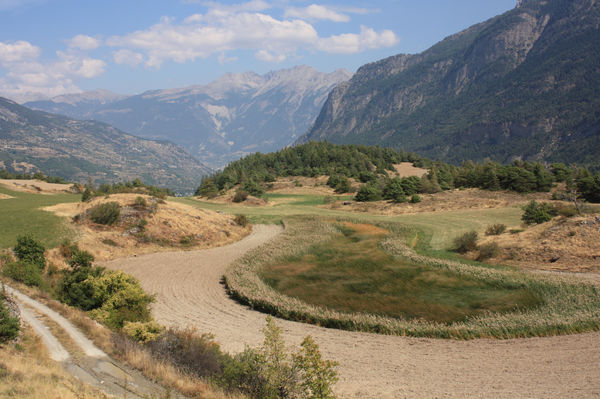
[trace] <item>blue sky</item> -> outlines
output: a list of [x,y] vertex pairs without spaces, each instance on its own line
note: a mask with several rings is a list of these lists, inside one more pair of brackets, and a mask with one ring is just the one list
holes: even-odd
[[42,96],[50,96],[100,88],[123,94],[135,94],[146,90],[208,83],[225,73],[252,71],[259,73],[306,64],[326,73],[342,67],[353,72],[363,64],[400,53],[416,53],[424,50],[449,35],[513,8],[517,0],[351,0],[345,1],[253,0],[246,2],[221,2],[194,0],[0,0],[0,95],[22,101]]

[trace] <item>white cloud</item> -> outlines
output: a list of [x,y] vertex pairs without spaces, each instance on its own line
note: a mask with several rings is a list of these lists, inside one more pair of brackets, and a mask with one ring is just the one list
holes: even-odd
[[317,47],[319,50],[331,53],[348,54],[356,53],[370,49],[394,46],[399,40],[395,34],[390,30],[385,30],[379,33],[370,28],[362,26],[360,34],[342,34],[320,39]]
[[219,64],[223,65],[227,63],[234,62],[238,60],[238,57],[228,57],[223,51],[220,55],[219,53],[218,60]]
[[101,44],[100,40],[97,39],[90,36],[79,34],[81,35],[77,35],[68,41],[69,48],[74,48],[84,50],[92,50],[98,48]]
[[113,52],[113,60],[118,64],[130,65],[129,66],[135,67],[143,62],[143,54],[139,53],[126,49],[120,49],[120,50]]
[[5,75],[0,78],[0,93],[7,97],[18,100],[26,100],[30,97],[50,96],[81,91],[74,82],[78,79],[96,77],[102,74],[106,65],[104,61],[70,51],[64,52],[58,51],[54,60],[47,62],[40,62],[40,49],[23,40],[13,43],[0,43],[0,64],[6,71]]
[[12,63],[35,59],[39,56],[41,52],[40,48],[32,45],[28,42],[24,41],[18,41],[11,44],[7,43],[0,42],[0,64],[5,65]]
[[309,20],[329,20],[335,22],[346,22],[350,21],[350,17],[348,15],[340,13],[332,9],[325,6],[314,4],[308,6],[303,8],[289,8],[285,10],[285,16]]
[[[255,10],[269,7],[268,3],[259,0],[235,5],[223,5],[215,3],[207,3],[210,7],[206,13],[191,15],[179,23],[172,18],[164,17],[156,24],[146,29],[137,31],[121,36],[113,36],[106,41],[107,45],[121,49],[115,52],[123,64],[127,55],[136,54],[135,62],[139,63],[142,58],[147,67],[160,68],[165,61],[183,63],[216,55],[221,63],[225,61],[224,53],[237,50],[249,50],[254,52],[255,58],[267,62],[280,62],[294,55],[301,50],[335,53],[354,53],[370,49],[394,45],[399,41],[392,31],[377,32],[370,28],[362,27],[360,33],[350,33],[328,37],[320,37],[316,29],[306,20],[295,18],[278,19],[270,15]],[[339,21],[346,21],[350,18],[336,10],[314,4],[310,6],[290,12],[309,16],[313,19],[323,19]],[[352,12],[370,12],[365,9],[352,10]]]
[[284,55],[280,55],[272,54],[269,52],[265,50],[260,50],[254,54],[255,58],[262,61],[275,63],[279,63],[284,61],[287,57]]

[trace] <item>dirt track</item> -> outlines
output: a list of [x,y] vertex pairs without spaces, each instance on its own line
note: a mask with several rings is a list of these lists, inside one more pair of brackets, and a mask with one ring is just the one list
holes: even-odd
[[[600,398],[600,333],[534,339],[454,341],[397,337],[333,330],[300,323],[278,320],[285,330],[286,338],[290,344],[297,345],[305,335],[311,334],[317,341],[325,355],[340,362],[340,381],[336,387],[337,394],[346,398],[465,398]],[[228,298],[219,282],[225,268],[235,259],[247,251],[274,237],[281,230],[274,226],[256,226],[252,234],[241,241],[228,246],[200,251],[160,253],[103,263],[107,267],[121,269],[138,277],[147,291],[158,294],[153,314],[162,323],[173,326],[194,326],[201,332],[212,332],[226,351],[236,352],[242,350],[246,344],[253,346],[261,343],[265,316],[238,304]]]

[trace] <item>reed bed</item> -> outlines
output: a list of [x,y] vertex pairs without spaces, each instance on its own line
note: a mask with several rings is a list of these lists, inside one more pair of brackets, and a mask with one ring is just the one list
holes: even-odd
[[437,259],[417,254],[405,244],[403,226],[389,223],[384,224],[393,233],[380,243],[385,250],[396,257],[437,269],[480,280],[502,287],[528,288],[541,298],[543,304],[529,309],[519,309],[503,313],[488,313],[457,322],[443,323],[418,319],[403,319],[363,313],[347,313],[308,304],[298,299],[281,294],[265,283],[258,275],[261,268],[308,250],[311,245],[330,239],[336,232],[335,222],[313,217],[292,217],[284,220],[286,231],[275,240],[251,252],[229,267],[224,277],[229,293],[234,299],[257,310],[287,319],[305,322],[331,328],[405,336],[459,339],[492,338],[503,339],[578,333],[600,329],[600,285],[570,277],[538,275],[509,269],[493,268],[462,263],[458,261]]

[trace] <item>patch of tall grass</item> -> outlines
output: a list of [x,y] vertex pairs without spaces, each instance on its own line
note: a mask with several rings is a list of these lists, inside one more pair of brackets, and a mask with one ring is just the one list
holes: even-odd
[[574,333],[600,329],[600,286],[573,278],[535,275],[504,268],[491,268],[445,259],[438,259],[418,254],[406,245],[401,227],[388,226],[395,233],[380,244],[391,256],[422,265],[441,272],[448,272],[468,279],[502,287],[522,288],[532,292],[541,299],[541,306],[500,313],[490,312],[470,317],[465,320],[449,323],[384,316],[374,314],[343,312],[309,304],[299,299],[287,296],[273,289],[260,278],[258,273],[263,267],[305,252],[311,245],[328,240],[338,231],[334,224],[315,217],[293,217],[285,219],[286,231],[273,241],[251,252],[235,263],[226,271],[225,279],[230,295],[237,300],[258,310],[284,318],[311,323],[327,327],[387,334],[423,337],[466,339],[489,337],[502,339],[520,337],[543,336]]

